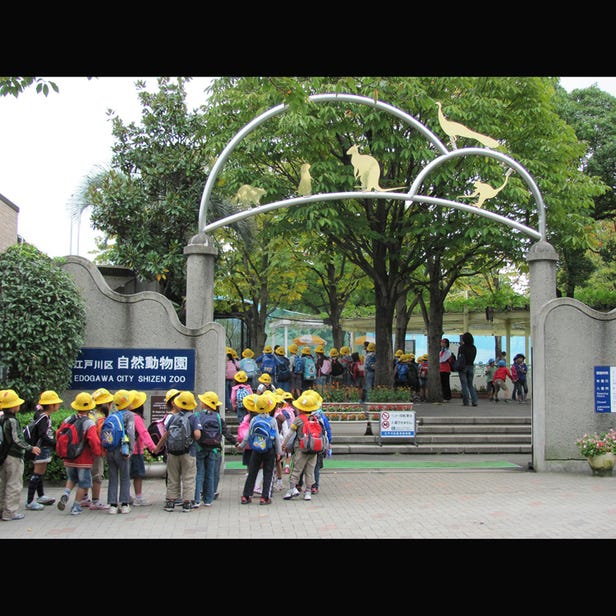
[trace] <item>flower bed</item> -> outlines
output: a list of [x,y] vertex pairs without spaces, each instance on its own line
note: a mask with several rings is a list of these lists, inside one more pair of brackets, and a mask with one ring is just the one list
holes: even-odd
[[342,402],[323,402],[322,407],[324,413],[330,421],[365,421],[368,419],[377,421],[380,420],[380,411],[405,411],[414,409],[412,402],[395,402],[391,403],[377,402],[356,403]]

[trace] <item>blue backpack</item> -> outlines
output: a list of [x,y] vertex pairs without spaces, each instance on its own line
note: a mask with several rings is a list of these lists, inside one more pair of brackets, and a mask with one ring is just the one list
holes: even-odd
[[402,362],[397,365],[397,379],[399,383],[408,383],[409,368],[409,364]]
[[316,364],[314,360],[311,356],[307,356],[303,359],[304,365],[304,371],[303,376],[304,380],[311,381],[316,379],[317,373]]
[[251,394],[251,388],[240,386],[236,392],[236,403],[237,409],[244,409],[243,400],[246,396]]
[[264,354],[261,364],[261,372],[269,374],[273,378],[275,374],[278,363],[273,355],[269,354]]
[[303,376],[304,368],[304,361],[302,357],[298,355],[296,355],[294,359],[293,368],[293,372],[296,374],[302,374]]
[[248,440],[248,444],[251,450],[261,452],[273,449],[276,436],[276,429],[272,424],[270,415],[257,415],[251,422],[249,430]]
[[125,435],[124,422],[124,411],[117,411],[106,417],[101,427],[100,438],[101,444],[104,449],[108,451],[114,450],[121,445],[124,440]]

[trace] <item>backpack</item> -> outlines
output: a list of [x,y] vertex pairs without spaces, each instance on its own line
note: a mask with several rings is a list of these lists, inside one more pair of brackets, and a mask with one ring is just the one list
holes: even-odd
[[85,435],[84,426],[87,416],[80,416],[76,414],[67,419],[61,424],[56,433],[56,453],[60,458],[72,460],[78,457],[83,451],[85,444]]
[[332,370],[331,360],[327,358],[324,358],[322,363],[321,366],[320,371],[321,375],[326,375],[326,376],[330,374]]
[[365,361],[365,370],[368,371],[373,371],[375,370],[376,360],[376,356],[373,352],[372,354],[367,355]]
[[101,445],[105,450],[110,451],[114,450],[121,445],[125,439],[124,416],[124,411],[116,411],[105,418],[101,426],[100,437]]
[[418,376],[421,378],[427,378],[428,376],[428,367],[429,367],[427,362],[422,362],[420,365]]
[[449,358],[448,357],[448,362],[452,371],[455,371],[456,356],[455,355],[452,351],[451,354]]
[[257,376],[259,371],[258,366],[253,358],[243,358],[240,363],[240,368],[245,371],[249,379],[253,378],[253,377]]
[[270,374],[270,376],[274,377],[277,365],[277,360],[272,356],[266,353],[263,357],[261,364],[261,373],[265,373]]
[[[150,423],[147,430],[156,446],[158,443],[165,432],[166,431],[164,423],[167,416],[167,414],[161,419],[155,420]],[[156,457],[163,455],[163,451],[156,454]]]
[[290,370],[290,360],[286,357],[278,357],[278,363],[277,382],[286,382],[290,380],[291,373]]
[[236,401],[237,409],[244,409],[243,403],[243,399],[248,395],[250,395],[251,390],[247,387],[240,386],[236,391]]
[[308,453],[317,453],[324,452],[328,448],[327,435],[324,427],[319,418],[311,414],[307,415],[303,414],[301,417],[302,420],[301,433],[299,433],[299,447],[301,452]]
[[344,367],[340,361],[336,358],[335,357],[332,361],[331,372],[332,376],[339,376],[343,374],[344,372]]
[[11,443],[9,442],[9,438],[5,436],[4,427],[7,422],[7,417],[3,415],[0,419],[0,466],[6,460]]
[[407,383],[409,374],[409,364],[402,362],[397,365],[397,381],[400,383]]
[[311,356],[307,356],[303,358],[304,369],[303,372],[303,376],[304,380],[309,381],[315,380],[317,375],[316,364],[314,360]]
[[303,376],[304,368],[304,361],[303,357],[297,356],[295,356],[293,368],[293,372],[296,374],[302,374]]
[[37,445],[41,437],[38,433],[39,432],[38,425],[43,418],[44,414],[45,413],[41,413],[37,418],[32,420],[23,430],[25,440],[28,444],[33,446]]
[[216,412],[211,412],[201,411],[200,418],[202,427],[201,430],[201,436],[198,442],[201,445],[207,447],[220,447],[222,442],[222,425],[220,415]]
[[182,455],[188,452],[193,440],[193,432],[190,425],[189,416],[186,412],[182,411],[172,416],[167,427],[168,437],[166,443],[168,453],[175,455]]
[[251,422],[248,437],[248,444],[251,450],[261,452],[269,450],[273,448],[276,436],[276,429],[272,426],[269,415],[257,415]]

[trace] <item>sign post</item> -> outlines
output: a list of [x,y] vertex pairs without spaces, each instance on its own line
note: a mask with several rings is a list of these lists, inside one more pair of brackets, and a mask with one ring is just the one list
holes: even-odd
[[416,415],[415,411],[389,411],[385,410],[380,412],[380,432],[378,441],[378,445],[382,445],[382,440],[390,438],[408,438],[412,439],[414,445],[418,446],[416,439]]

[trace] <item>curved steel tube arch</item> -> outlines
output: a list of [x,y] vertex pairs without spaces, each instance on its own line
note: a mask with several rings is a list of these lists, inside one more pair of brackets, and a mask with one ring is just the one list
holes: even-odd
[[[519,230],[537,240],[545,239],[546,233],[545,207],[540,191],[530,174],[515,160],[497,151],[486,148],[465,148],[449,151],[433,133],[412,116],[391,105],[366,97],[349,94],[320,94],[308,96],[309,100],[314,102],[333,101],[342,101],[367,105],[386,111],[411,125],[427,138],[430,143],[442,154],[426,165],[413,182],[408,194],[389,192],[343,192],[314,195],[288,199],[267,204],[246,210],[207,225],[207,210],[214,184],[220,170],[232,152],[244,137],[269,119],[285,111],[289,105],[282,104],[272,108],[254,119],[243,127],[226,146],[212,168],[201,197],[198,224],[200,232],[207,233],[221,227],[259,213],[297,204],[340,199],[380,198],[399,199],[407,201],[417,201],[450,207],[474,213],[492,219]],[[539,231],[508,219],[498,214],[478,208],[474,206],[440,198],[417,195],[417,191],[431,171],[451,159],[467,155],[489,156],[505,163],[517,171],[526,183],[534,197],[537,205],[539,218]]]
[[[204,232],[207,221],[207,208],[215,181],[222,166],[226,161],[231,153],[244,137],[269,119],[285,111],[289,105],[281,104],[263,113],[244,126],[231,140],[224,149],[212,168],[201,197],[198,226],[200,231]],[[412,116],[388,104],[366,97],[349,94],[320,94],[308,96],[309,100],[314,102],[333,101],[342,101],[367,105],[386,111],[411,125],[426,137],[435,147],[439,151],[444,155],[448,151],[439,138]]]
[[[539,233],[533,232],[532,236],[538,239],[545,239],[546,231],[545,208],[541,194],[535,182],[528,172],[519,163],[507,156],[497,151],[484,148],[463,148],[449,152],[428,163],[415,179],[409,191],[409,196],[416,197],[417,191],[429,173],[442,164],[453,158],[468,155],[486,156],[494,158],[503,162],[516,170],[524,180],[535,198],[537,206],[539,218]],[[446,201],[441,199],[433,200],[429,198],[431,202],[437,203]],[[448,202],[449,205],[456,202]],[[427,200],[423,198],[420,200]]]

